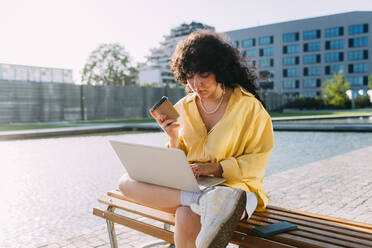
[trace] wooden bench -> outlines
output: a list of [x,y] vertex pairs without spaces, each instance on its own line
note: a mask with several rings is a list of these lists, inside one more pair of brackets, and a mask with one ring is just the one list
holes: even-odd
[[[269,206],[264,212],[255,212],[249,220],[240,222],[234,233],[230,242],[238,245],[242,247],[299,247],[303,248],[312,247],[329,247],[372,248],[372,225],[319,215],[301,211],[291,210],[273,206]],[[98,208],[93,208],[93,214],[102,218],[106,219],[111,245],[111,247],[117,247],[117,243],[114,225],[114,223],[120,224],[166,241],[174,244],[173,233],[169,228],[163,228],[148,224],[126,216],[114,212],[116,208],[162,222],[167,226],[174,225],[174,215],[157,209],[151,208],[138,204],[127,199],[118,191],[111,191],[97,200],[101,203],[107,205],[107,210],[103,210]],[[256,226],[265,225],[279,221],[288,221],[297,225],[299,229],[292,231],[272,236],[268,238],[259,237],[253,233],[251,229]]]

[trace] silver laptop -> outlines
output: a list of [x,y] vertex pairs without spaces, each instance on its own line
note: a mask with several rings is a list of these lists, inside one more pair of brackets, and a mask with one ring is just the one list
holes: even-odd
[[203,190],[208,187],[214,186],[223,183],[226,179],[206,176],[200,177],[197,181],[183,151],[177,149],[157,147],[130,143],[115,141],[110,141],[111,144],[122,164],[131,178],[140,181],[157,185],[183,190],[187,191],[198,192]]

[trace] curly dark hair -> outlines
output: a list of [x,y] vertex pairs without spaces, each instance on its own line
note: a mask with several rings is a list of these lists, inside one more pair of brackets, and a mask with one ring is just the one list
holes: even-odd
[[187,77],[196,73],[212,72],[216,77],[216,81],[226,87],[232,89],[239,85],[252,94],[262,102],[258,94],[258,89],[256,83],[257,76],[253,68],[249,68],[247,64],[247,59],[245,55],[229,44],[227,36],[221,35],[209,30],[204,30],[191,33],[186,39],[179,42],[171,60],[170,65],[176,79],[187,87]]

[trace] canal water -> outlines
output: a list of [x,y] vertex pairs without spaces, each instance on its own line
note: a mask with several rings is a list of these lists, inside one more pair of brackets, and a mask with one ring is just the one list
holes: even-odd
[[[162,146],[166,136],[162,133],[144,133],[142,134],[125,134],[110,136],[93,136],[14,141],[0,142],[1,155],[0,160],[0,247],[36,247],[49,242],[74,235],[85,229],[104,224],[104,221],[92,215],[92,208],[97,205],[97,197],[109,190],[114,189],[120,176],[124,173],[124,169],[109,144],[108,140],[115,140]],[[267,176],[293,168],[372,145],[372,133],[280,132],[275,132],[275,146],[267,168]]]

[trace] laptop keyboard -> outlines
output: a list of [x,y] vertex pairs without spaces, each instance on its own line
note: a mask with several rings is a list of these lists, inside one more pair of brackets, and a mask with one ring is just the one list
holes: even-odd
[[221,178],[212,177],[208,176],[202,176],[197,179],[197,183],[198,183],[200,189],[202,190],[208,187],[220,184],[221,182]]

